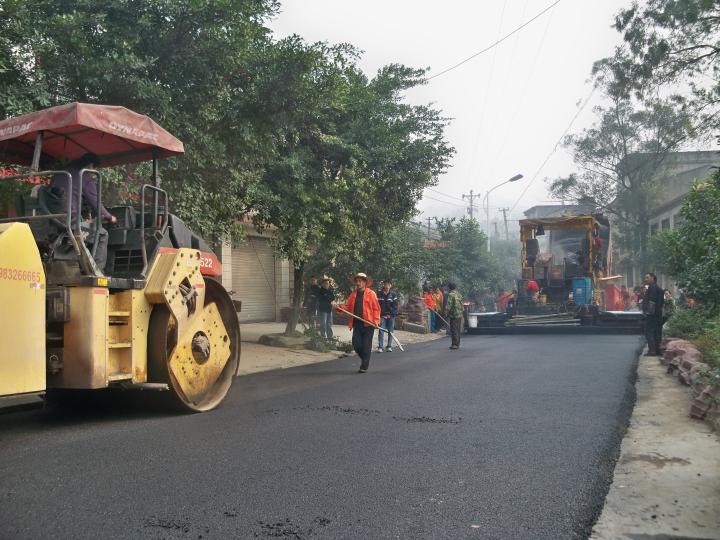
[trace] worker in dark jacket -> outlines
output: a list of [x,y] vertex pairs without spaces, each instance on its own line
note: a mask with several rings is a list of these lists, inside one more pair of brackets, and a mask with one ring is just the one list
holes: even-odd
[[328,277],[324,277],[320,288],[318,292],[318,314],[320,322],[320,336],[326,339],[331,339],[333,336],[332,323],[333,325],[332,304],[335,299],[335,294]]
[[[80,171],[84,169],[95,169],[99,163],[99,157],[89,153],[72,163],[68,170],[72,176],[71,221],[74,229],[77,225],[81,209],[78,209],[78,200]],[[97,202],[97,187],[93,173],[84,173],[82,181],[82,202],[90,208],[93,214],[93,219],[106,220],[113,224],[117,223],[117,219],[101,204],[99,208]],[[108,232],[99,223],[99,235],[94,257],[97,266],[102,272],[105,267],[107,256]],[[54,192],[62,193],[63,198],[67,196],[68,178],[65,174],[52,176],[50,187]],[[58,202],[60,208],[52,208],[53,212],[62,213],[66,211],[66,203]],[[94,227],[90,227],[90,235],[94,234]],[[88,237],[88,242],[95,239]]]
[[651,273],[647,273],[644,278],[645,288],[642,303],[642,310],[645,316],[645,335],[648,346],[648,355],[653,356],[659,356],[661,347],[662,335],[664,292],[657,284],[657,278],[655,274]]
[[[377,296],[380,307],[380,314],[381,320],[380,324],[381,328],[387,331],[387,352],[392,352],[392,338],[390,334],[394,332],[395,322],[398,311],[398,299],[396,294],[391,290],[393,285],[390,279],[383,280],[383,287],[378,291]],[[385,332],[380,331],[378,335],[378,343],[377,352],[382,354],[383,350],[384,336]]]
[[319,294],[321,286],[319,286],[317,277],[314,274],[310,279],[310,283],[305,290],[303,304],[302,306],[305,312],[309,328],[317,328]]

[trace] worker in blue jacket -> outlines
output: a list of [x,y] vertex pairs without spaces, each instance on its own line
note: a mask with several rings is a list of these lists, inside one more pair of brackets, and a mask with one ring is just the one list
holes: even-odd
[[386,335],[387,339],[387,352],[392,352],[392,338],[390,335],[394,330],[396,317],[398,312],[398,299],[396,293],[391,290],[393,285],[391,279],[385,279],[382,284],[382,288],[378,291],[377,296],[380,307],[380,327],[388,332],[379,331],[377,353],[383,353],[384,336]]

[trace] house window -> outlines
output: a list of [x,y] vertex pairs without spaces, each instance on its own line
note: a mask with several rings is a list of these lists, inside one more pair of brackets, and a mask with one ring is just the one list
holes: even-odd
[[673,228],[677,228],[681,226],[683,223],[683,219],[682,214],[678,213],[673,216]]
[[658,230],[658,223],[652,223],[650,227],[650,235],[654,235],[657,234]]
[[665,218],[667,219],[663,219],[661,223],[661,227],[662,231],[665,231],[670,230],[671,226],[670,225],[670,218]]

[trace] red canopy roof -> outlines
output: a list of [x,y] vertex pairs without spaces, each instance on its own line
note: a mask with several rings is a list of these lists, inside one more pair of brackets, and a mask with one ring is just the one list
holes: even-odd
[[71,103],[0,121],[0,161],[8,164],[31,165],[37,132],[43,131],[42,157],[41,164],[46,167],[59,160],[74,160],[89,152],[100,157],[102,167],[151,160],[154,153],[160,158],[183,154],[184,150],[183,143],[146,116],[138,114],[123,107],[75,103]]

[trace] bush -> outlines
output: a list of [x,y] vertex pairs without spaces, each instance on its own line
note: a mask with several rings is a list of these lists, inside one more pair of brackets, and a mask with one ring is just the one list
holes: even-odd
[[693,341],[703,355],[704,361],[710,365],[720,368],[720,316],[707,321],[701,334],[696,338]]
[[691,308],[681,307],[676,309],[673,315],[669,320],[665,332],[667,336],[691,340],[702,354],[705,362],[710,365],[720,369],[720,315],[711,315],[699,308]]
[[683,307],[677,307],[667,324],[667,328],[665,332],[666,336],[687,339],[691,339],[696,338],[703,333],[707,320],[706,314],[702,310]]

